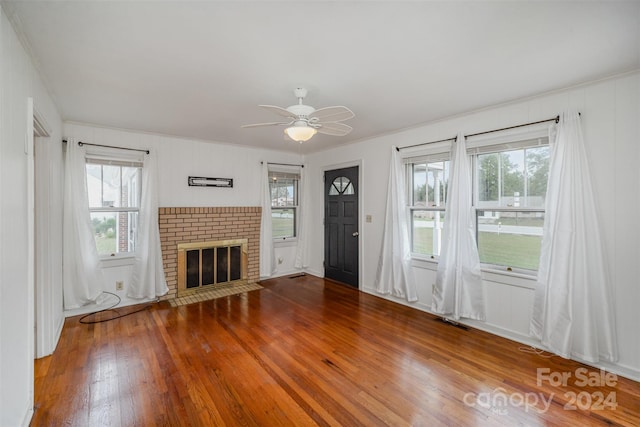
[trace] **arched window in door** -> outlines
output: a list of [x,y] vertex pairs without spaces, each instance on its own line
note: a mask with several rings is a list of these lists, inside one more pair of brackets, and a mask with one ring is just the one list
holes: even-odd
[[342,176],[334,179],[329,191],[329,196],[342,195],[354,195],[354,188],[351,182],[347,177]]

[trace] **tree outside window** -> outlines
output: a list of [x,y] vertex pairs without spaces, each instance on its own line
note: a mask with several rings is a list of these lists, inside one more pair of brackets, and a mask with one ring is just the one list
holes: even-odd
[[[476,226],[478,249],[481,262],[487,266],[499,269],[533,271],[538,269],[544,214],[544,208],[549,168],[549,153],[548,138],[540,138],[493,145],[487,144],[473,149],[472,159],[474,167],[473,202],[476,214]],[[412,252],[415,256],[436,259],[440,253],[447,195],[449,190],[449,166],[448,153],[423,156],[405,160],[407,171],[407,192],[410,214]]]
[[476,183],[475,187],[476,227],[479,256],[482,263],[510,270],[519,269],[536,271],[538,267],[544,219],[544,206],[549,166],[549,147],[538,140],[531,141],[532,146],[513,150],[505,149],[494,152],[475,155]]

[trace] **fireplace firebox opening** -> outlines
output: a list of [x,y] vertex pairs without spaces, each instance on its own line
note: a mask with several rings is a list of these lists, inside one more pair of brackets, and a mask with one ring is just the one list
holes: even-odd
[[213,288],[247,282],[247,239],[228,240],[178,244],[178,287],[177,291],[178,297]]

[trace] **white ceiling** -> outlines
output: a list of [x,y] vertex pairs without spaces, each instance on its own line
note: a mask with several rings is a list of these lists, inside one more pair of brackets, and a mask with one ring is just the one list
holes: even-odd
[[[433,120],[631,70],[640,68],[640,2],[429,2],[367,1],[345,2],[295,1],[273,2],[175,1],[4,1],[6,11],[26,41],[65,120],[193,138],[307,153],[429,122]],[[292,89],[302,85],[310,91],[305,103],[315,106],[346,105],[357,115],[348,122],[355,130],[345,138],[317,135],[304,145],[284,140],[282,127],[240,129],[241,124],[276,121],[281,118],[257,107],[258,103],[286,106],[296,103]]]

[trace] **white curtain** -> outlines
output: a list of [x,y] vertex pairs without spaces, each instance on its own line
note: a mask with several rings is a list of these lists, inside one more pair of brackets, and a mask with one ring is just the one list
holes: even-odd
[[432,310],[437,313],[457,319],[464,317],[479,320],[485,320],[485,308],[479,257],[477,249],[475,234],[475,220],[472,205],[472,188],[470,159],[466,151],[465,135],[459,134],[452,148],[448,198],[446,202],[442,247],[437,270],[436,282],[433,292]]
[[403,298],[410,302],[417,301],[417,294],[411,267],[411,254],[406,207],[406,197],[405,176],[396,147],[392,147],[386,206],[385,220],[381,253],[379,259],[374,285],[378,293],[385,294],[390,294],[396,297]]
[[299,193],[299,204],[297,210],[298,231],[294,267],[300,269],[307,268],[309,265],[309,259],[308,240],[310,221],[309,214],[310,198],[311,194],[310,185],[310,181],[307,176],[308,173],[303,165],[300,170]]
[[153,298],[164,295],[168,292],[163,266],[158,221],[158,195],[157,184],[158,180],[155,151],[145,155],[142,171],[142,185],[141,202],[138,217],[137,241],[138,245],[135,249],[135,261],[131,284],[127,296],[133,298]]
[[269,183],[269,171],[267,161],[262,163],[261,180],[261,205],[262,209],[260,235],[260,278],[270,277],[274,272],[276,266],[273,242],[272,227],[271,202],[271,193]]
[[85,149],[77,145],[73,139],[69,139],[66,145],[65,168],[63,204],[63,280],[64,306],[65,310],[76,308],[95,302],[102,292],[103,279],[91,224],[87,194],[86,159]]
[[551,154],[549,177],[545,206],[545,218],[539,270],[530,332],[550,350],[565,358],[576,357],[589,362],[604,360],[615,362],[618,358],[613,306],[600,235],[596,204],[594,200],[587,157],[583,139],[579,114],[575,112],[569,112],[561,115],[558,125],[552,127],[550,136]]

